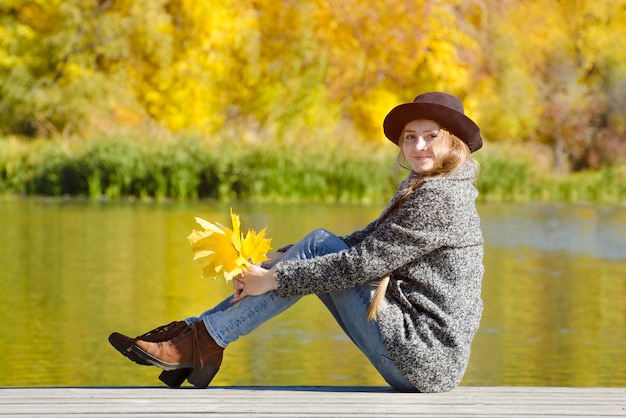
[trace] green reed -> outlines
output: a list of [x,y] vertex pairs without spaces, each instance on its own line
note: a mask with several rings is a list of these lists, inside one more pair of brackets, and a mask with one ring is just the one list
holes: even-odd
[[24,142],[13,139],[0,141],[0,193],[57,196],[79,196],[92,198],[187,199],[209,198],[223,200],[237,199],[287,201],[378,202],[389,196],[394,159],[383,153],[366,153],[356,158],[353,153],[339,149],[329,153],[327,147],[305,152],[288,147],[270,146],[262,144],[242,146],[224,142],[210,144],[198,139],[152,142],[107,138],[71,145],[56,141],[42,141]]
[[[22,141],[15,139],[0,139],[0,194],[10,194],[87,197],[93,199],[135,198],[144,200],[185,199],[249,200],[258,201],[312,201],[366,203],[382,203],[390,198],[395,188],[394,169],[396,151],[393,147],[335,142],[308,141],[308,145],[260,142],[244,144],[227,141],[210,142],[193,138],[174,140],[147,141],[124,138],[105,138],[96,140],[72,143],[48,140]],[[505,158],[493,152],[476,153],[482,169],[477,182],[480,201],[517,202],[523,201],[592,202],[621,202],[626,200],[626,167],[615,167],[558,177],[542,174],[522,159]]]
[[590,170],[564,175],[553,175],[536,169],[522,158],[515,159],[507,158],[492,153],[486,152],[482,154],[477,154],[477,158],[481,165],[481,173],[476,184],[480,193],[480,201],[517,202],[537,201],[542,202],[576,202],[617,203],[626,201],[626,166],[610,167],[595,171]]

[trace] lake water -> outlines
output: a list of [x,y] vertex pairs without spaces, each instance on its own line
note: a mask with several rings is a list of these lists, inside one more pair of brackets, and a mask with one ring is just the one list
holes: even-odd
[[[229,205],[207,202],[185,203],[92,202],[86,201],[30,198],[0,200],[0,320],[3,325],[0,340],[0,386],[57,386],[160,385],[157,368],[134,365],[119,354],[106,341],[111,331],[137,335],[164,323],[198,314],[230,294],[233,289],[223,280],[202,280],[199,266],[193,263],[186,237],[194,226],[195,215],[229,225]],[[485,240],[484,314],[462,385],[626,386],[626,206],[603,207],[580,205],[484,205],[479,206]],[[296,306],[228,347],[222,367],[212,385],[385,385],[362,354],[350,343],[315,296],[304,297]],[[274,248],[296,240],[315,227],[325,227],[341,235],[361,227],[378,215],[382,206],[310,205],[258,205],[235,203],[232,209],[241,216],[243,227],[258,229],[267,226]]]

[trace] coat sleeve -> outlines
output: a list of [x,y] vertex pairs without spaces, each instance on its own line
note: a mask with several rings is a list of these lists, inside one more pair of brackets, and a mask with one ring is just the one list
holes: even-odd
[[450,225],[454,222],[455,200],[445,188],[437,188],[421,187],[392,215],[377,225],[369,226],[372,230],[362,236],[354,235],[347,240],[348,246],[352,240],[359,242],[346,250],[311,259],[280,262],[276,267],[276,276],[279,294],[283,297],[342,290],[381,278],[402,266],[442,246],[447,245],[452,239]]

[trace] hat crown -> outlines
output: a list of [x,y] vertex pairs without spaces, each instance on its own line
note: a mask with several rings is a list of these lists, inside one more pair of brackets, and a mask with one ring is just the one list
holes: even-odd
[[459,113],[464,114],[464,110],[463,105],[460,99],[453,95],[445,93],[439,92],[429,92],[417,96],[412,103],[432,104],[446,107]]

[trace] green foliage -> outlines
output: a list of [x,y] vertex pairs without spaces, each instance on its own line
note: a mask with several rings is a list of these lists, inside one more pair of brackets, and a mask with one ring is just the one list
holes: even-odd
[[524,200],[523,197],[529,182],[530,175],[530,168],[524,161],[509,158],[505,158],[488,152],[481,154],[477,154],[478,160],[481,166],[481,173],[477,181],[477,186],[482,200],[509,201]]
[[147,175],[147,171],[140,152],[132,142],[113,139],[98,140],[89,142],[78,151],[77,162],[88,186],[88,195],[92,197],[106,196],[113,198],[124,196],[134,195],[136,191],[136,183],[141,184]]
[[262,144],[240,147],[224,142],[217,144],[195,139],[184,139],[166,142],[147,142],[117,138],[106,138],[77,144],[71,148],[61,141],[37,141],[31,143],[9,139],[0,141],[0,192],[33,195],[61,196],[65,195],[115,199],[131,197],[143,199],[190,199],[207,198],[223,200],[244,199],[259,201],[320,201],[343,202],[378,202],[387,198],[393,191],[391,175],[393,164],[392,156],[366,147],[358,157],[351,151],[338,148],[329,153],[328,148],[322,145],[314,151],[300,154],[288,146],[269,148]]
[[26,173],[26,159],[28,155],[28,148],[25,143],[14,138],[8,138],[0,141],[0,193],[21,193],[21,185],[27,180],[23,177]]
[[[321,140],[316,147],[307,147],[300,152],[288,143],[279,146],[260,143],[243,146],[224,141],[204,141],[193,137],[174,141],[154,141],[148,142],[119,137],[102,139],[70,145],[61,141],[19,141],[15,139],[0,140],[0,194],[14,194],[60,196],[80,196],[98,199],[138,198],[144,200],[186,199],[249,200],[261,202],[298,201],[369,203],[384,203],[395,190],[392,174],[394,161],[393,147],[356,146]],[[482,167],[477,183],[480,201],[499,201],[620,202],[626,200],[626,170],[624,166],[616,166],[597,171],[586,171],[567,176],[552,176],[541,172],[524,159],[507,157],[491,150],[476,154]]]
[[81,194],[80,186],[82,179],[78,164],[73,160],[66,147],[46,141],[47,142],[39,141],[35,153],[29,154],[28,166],[29,170],[27,177],[28,181],[24,183],[23,192],[27,194],[34,194],[56,196]]
[[480,201],[515,202],[522,202],[529,201],[618,203],[626,200],[626,166],[613,166],[600,170],[588,170],[565,176],[558,176],[542,173],[522,158],[510,158],[490,152],[477,155],[481,166],[481,173],[477,182]]
[[548,178],[544,177],[537,180],[533,187],[531,196],[535,200],[551,200],[563,202],[624,202],[626,199],[626,171],[624,168],[610,167],[600,171],[584,171],[565,177]]

